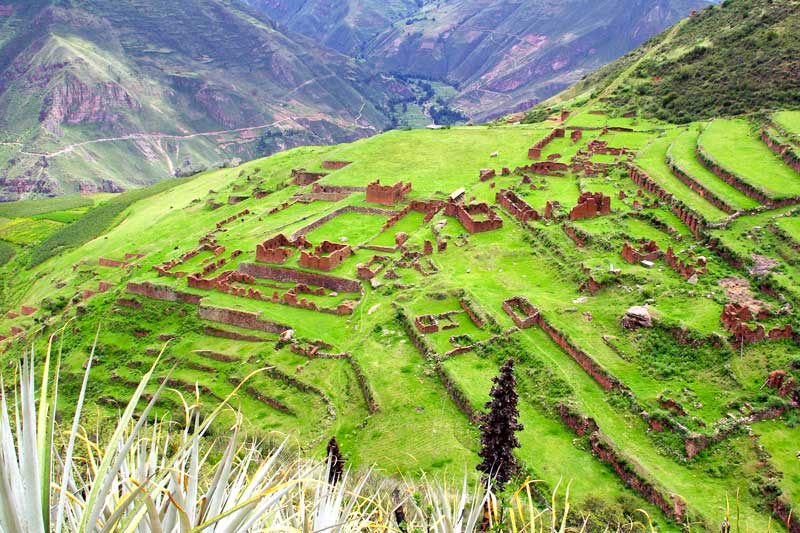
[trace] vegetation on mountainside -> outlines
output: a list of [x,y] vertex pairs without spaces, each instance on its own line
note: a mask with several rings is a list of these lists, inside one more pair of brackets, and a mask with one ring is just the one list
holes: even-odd
[[69,224],[53,233],[42,242],[33,248],[28,268],[32,268],[69,248],[79,246],[97,237],[104,232],[108,230],[118,216],[127,208],[136,202],[157,194],[164,192],[187,181],[181,178],[166,180],[152,186],[123,193],[92,209],[80,218],[80,224]]
[[[644,115],[679,124],[721,116],[730,116],[769,108],[774,109],[791,108],[800,105],[800,88],[796,82],[800,77],[800,34],[795,30],[800,24],[800,2],[796,0],[726,0],[722,3],[698,11],[683,24],[674,35],[667,31],[653,38],[642,47],[590,75],[569,91],[575,95],[589,92],[600,93],[627,68],[634,67],[627,81],[607,96],[610,108],[624,111],[637,109]],[[648,50],[667,39],[670,43],[655,54],[647,54]]]
[[[117,413],[139,389],[140,378],[160,356],[171,364],[156,368],[140,398],[157,396],[158,384],[193,395],[204,413],[226,399],[248,417],[224,409],[209,431],[225,437],[233,425],[249,435],[290,434],[311,456],[324,457],[330,438],[353,469],[376,466],[391,476],[415,479],[467,474],[467,485],[479,479],[480,420],[500,366],[513,357],[520,431],[515,456],[538,511],[556,508],[549,500],[571,481],[568,526],[581,530],[584,512],[594,514],[585,531],[642,530],[643,508],[658,531],[719,531],[728,498],[735,509],[727,518],[744,533],[797,528],[800,367],[795,310],[800,306],[800,203],[787,194],[800,177],[781,143],[793,143],[794,114],[769,110],[750,115],[681,125],[643,116],[641,109],[612,108],[602,90],[594,94],[568,94],[537,123],[394,131],[351,144],[295,149],[237,167],[215,169],[130,205],[95,238],[28,269],[28,245],[2,269],[1,362],[9,367],[27,341],[43,353],[45,342],[31,332],[55,333],[66,323],[71,334],[63,338],[60,407],[65,415],[75,406],[92,334],[102,327],[87,398],[103,416]],[[257,247],[277,235],[304,235],[315,246],[326,240],[353,251],[322,278],[298,249],[286,246],[287,258],[257,255]],[[411,185],[406,198],[390,206],[368,201],[365,188],[379,178],[385,187],[400,181]],[[436,207],[462,186],[466,204],[485,203],[470,219]],[[152,410],[160,419],[186,416],[181,397],[161,393]],[[329,173],[313,185],[297,185],[295,169]],[[608,93],[632,83],[633,61],[609,85]],[[671,50],[669,41],[638,56],[643,61]],[[550,137],[537,162],[529,159],[528,148]],[[124,269],[98,258],[122,259],[131,253]],[[593,210],[599,196],[610,212]],[[392,506],[380,507],[390,527]],[[490,231],[469,233],[486,222]],[[766,199],[753,185],[770,189]]]
[[0,217],[10,218],[33,217],[38,215],[60,211],[68,211],[91,206],[95,204],[90,197],[82,195],[72,195],[38,200],[34,200],[6,203],[0,203]]

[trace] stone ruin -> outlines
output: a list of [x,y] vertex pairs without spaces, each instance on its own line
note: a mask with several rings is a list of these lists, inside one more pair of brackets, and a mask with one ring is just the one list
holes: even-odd
[[298,237],[297,239],[291,240],[282,233],[257,245],[256,250],[256,261],[269,263],[284,264],[291,255],[298,249],[307,249],[312,247],[311,243],[303,236]]
[[533,220],[539,220],[541,217],[537,211],[510,189],[504,189],[495,194],[495,201],[509,212],[519,221],[524,223]]
[[539,323],[540,314],[539,310],[535,307],[525,298],[521,296],[517,296],[504,301],[502,307],[516,325],[521,329],[527,329],[533,327]]
[[324,241],[310,252],[303,250],[301,253],[299,262],[302,267],[307,268],[324,271],[331,271],[342,263],[346,259],[352,255],[352,247],[347,244],[336,243],[328,241]]
[[771,313],[765,309],[761,309],[755,316],[748,306],[737,303],[727,303],[724,308],[720,319],[725,329],[731,333],[736,342],[747,344],[751,344],[769,340],[793,339],[797,342],[800,340],[794,333],[792,326],[788,324],[782,327],[776,327],[767,332],[764,326],[760,324],[751,326],[747,323],[757,320],[765,320],[771,317]]
[[333,161],[327,160],[322,162],[322,168],[328,170],[338,170],[348,166],[353,163],[349,161]]
[[638,248],[634,248],[631,244],[626,242],[623,246],[621,254],[623,259],[628,263],[633,264],[639,264],[643,261],[654,261],[660,258],[662,254],[657,243],[652,240]]
[[571,131],[570,137],[574,144],[582,140],[583,135],[582,130],[577,130]]
[[[445,215],[457,218],[470,234],[495,230],[502,227],[502,220],[491,208],[487,203],[467,204],[450,202],[445,205]],[[478,219],[483,217],[483,220]]]
[[693,276],[707,273],[706,259],[703,257],[699,257],[694,265],[680,259],[674,252],[672,247],[670,246],[664,255],[664,259],[670,267],[686,279],[692,278]]
[[456,310],[438,314],[419,315],[415,319],[415,325],[419,331],[425,334],[435,333],[441,330],[445,330],[457,328],[460,324],[451,317],[455,316],[463,312],[459,310]]
[[484,182],[496,177],[496,171],[493,169],[481,169],[479,175],[479,180],[480,182]]
[[376,203],[389,206],[392,206],[403,201],[405,197],[411,190],[411,183],[398,182],[391,186],[387,186],[381,185],[379,179],[367,185],[366,191],[366,201],[370,203]]
[[570,211],[569,218],[572,221],[581,219],[592,218],[601,215],[608,215],[611,211],[611,197],[607,196],[600,192],[592,193],[586,192],[581,194],[578,200],[578,204]]
[[291,173],[291,177],[293,178],[293,184],[301,186],[309,185],[319,180],[328,175],[328,173],[322,173],[310,172],[305,169],[299,168],[301,169],[293,169]]
[[543,139],[539,141],[532,147],[528,150],[528,158],[532,160],[540,160],[542,151],[554,138],[565,138],[565,130],[562,128],[557,128],[551,132]]
[[543,161],[534,163],[524,166],[517,167],[515,172],[533,172],[531,173],[547,176],[560,177],[564,177],[565,173],[571,168],[567,164],[553,161]]
[[357,265],[357,277],[361,280],[369,280],[377,276],[388,267],[391,262],[391,258],[387,256],[382,256],[374,255],[368,263],[361,263]]

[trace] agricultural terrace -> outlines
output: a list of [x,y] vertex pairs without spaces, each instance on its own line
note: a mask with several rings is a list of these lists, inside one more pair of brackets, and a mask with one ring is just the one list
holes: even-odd
[[703,130],[698,142],[700,148],[722,169],[774,200],[800,196],[800,180],[797,173],[776,155],[761,141],[757,127],[745,119],[718,119],[713,121]]
[[[521,403],[520,459],[543,495],[568,479],[576,506],[596,497],[615,510],[645,509],[661,531],[678,531],[687,520],[700,529],[715,530],[724,513],[726,497],[739,499],[739,512],[752,531],[781,530],[769,509],[791,509],[797,504],[796,443],[798,336],[791,311],[800,301],[798,206],[760,203],[703,165],[695,152],[700,124],[677,128],[587,106],[580,113],[539,124],[392,132],[347,145],[299,148],[234,168],[216,170],[130,196],[115,196],[96,206],[56,202],[34,214],[6,205],[0,230],[5,305],[0,323],[4,362],[16,356],[35,325],[55,327],[74,317],[64,341],[65,376],[80,376],[89,344],[99,325],[100,339],[90,395],[100,408],[112,413],[125,403],[143,371],[163,348],[168,364],[158,371],[172,389],[198,394],[203,406],[213,405],[254,372],[236,397],[251,432],[292,434],[304,448],[320,454],[333,434],[353,466],[376,466],[391,475],[462,475],[465,465],[477,464],[477,421],[499,365],[514,356]],[[706,127],[699,142],[730,171],[759,186],[773,183],[749,168],[767,150],[769,168],[788,184],[799,180],[742,121],[717,121]],[[167,393],[157,406],[160,415],[176,412],[180,401]],[[778,490],[771,490],[777,472],[784,472]],[[64,213],[86,209],[75,221]],[[70,388],[61,400],[68,409]]]

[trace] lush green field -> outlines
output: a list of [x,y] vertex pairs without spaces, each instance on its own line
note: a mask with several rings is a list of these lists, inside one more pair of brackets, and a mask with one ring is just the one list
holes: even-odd
[[[699,530],[713,530],[725,514],[725,500],[740,495],[740,512],[752,531],[767,530],[766,496],[750,489],[767,483],[756,448],[742,429],[690,459],[678,428],[654,429],[647,417],[673,421],[688,431],[711,435],[723,420],[782,402],[772,389],[761,389],[767,371],[789,367],[797,347],[771,341],[739,350],[719,320],[729,296],[720,281],[734,277],[756,284],[747,264],[734,269],[686,228],[668,203],[638,189],[626,171],[627,156],[593,157],[610,165],[597,174],[540,175],[512,170],[527,163],[527,149],[550,130],[540,125],[393,132],[347,145],[295,149],[235,168],[219,170],[114,197],[65,226],[77,209],[54,205],[34,219],[8,217],[3,224],[59,224],[61,229],[39,244],[24,244],[1,270],[4,290],[0,334],[41,324],[53,327],[74,316],[74,327],[64,339],[65,380],[74,384],[97,326],[101,339],[89,398],[109,412],[128,397],[141,372],[170,337],[165,357],[176,366],[169,386],[187,392],[200,385],[200,401],[207,407],[231,392],[238,380],[266,366],[239,394],[234,405],[245,413],[247,429],[257,435],[291,434],[303,448],[320,455],[329,437],[335,434],[350,462],[359,468],[373,465],[390,475],[460,476],[477,463],[478,432],[462,411],[459,392],[473,409],[481,409],[498,366],[510,355],[516,358],[523,425],[519,458],[545,494],[567,480],[577,507],[597,496],[608,509],[631,516],[643,507],[663,532],[681,529],[591,452],[590,437],[576,435],[558,414],[561,404],[596,421],[601,439],[657,493],[681,497]],[[411,182],[411,200],[443,199],[458,186],[467,187],[467,201],[488,202],[504,222],[501,228],[471,235],[463,224],[441,211],[426,222],[423,213],[411,212],[390,229],[380,231],[387,217],[346,211],[306,235],[315,246],[323,240],[352,244],[355,253],[329,274],[356,280],[356,265],[385,255],[396,280],[382,272],[359,292],[307,294],[292,282],[266,279],[235,285],[270,295],[296,288],[299,297],[322,308],[355,301],[353,314],[338,315],[220,291],[190,288],[186,277],[160,277],[153,267],[195,248],[208,232],[225,251],[203,251],[172,270],[193,273],[223,258],[225,262],[207,278],[255,261],[255,246],[278,233],[291,234],[344,206],[389,208],[366,202],[363,191],[338,201],[294,202],[311,188],[291,185],[291,169],[319,170],[325,160],[353,161],[321,180],[326,185],[365,186],[379,177],[383,183]],[[686,160],[699,127],[658,131],[626,118],[636,132],[588,132],[576,143],[558,140],[551,149],[567,163],[594,139],[638,153],[634,161],[680,201],[715,223],[727,216],[677,179],[665,163],[670,145]],[[775,256],[780,265],[771,276],[789,302],[796,302],[800,280],[789,244],[781,243],[771,223],[794,235],[794,217],[775,218],[792,207],[736,218],[727,228],[701,229],[748,258],[754,253]],[[197,305],[143,298],[125,291],[127,282],[149,281],[202,297],[202,304],[250,312],[293,329],[293,341],[279,343],[277,334],[197,318]],[[610,391],[539,327],[515,332],[502,302],[521,295],[538,308],[546,321],[623,387]],[[623,244],[651,241],[691,265],[704,256],[707,268],[694,285],[659,258],[652,268],[622,260]],[[557,203],[554,219],[521,224],[495,202],[495,194],[508,187],[541,213],[548,201]],[[567,216],[582,192],[600,192],[611,197],[612,214],[570,222]],[[620,326],[623,315],[632,305],[647,305],[656,325],[651,329],[631,331]],[[416,316],[454,311],[452,327],[422,336],[413,324]],[[691,175],[741,207],[748,203],[695,168]],[[358,245],[393,246],[397,231],[408,234],[405,250],[377,253]],[[791,466],[776,459],[773,466],[787,471],[782,488],[789,499],[797,489]],[[460,307],[463,297],[489,319],[479,328]],[[426,240],[447,242],[446,250],[418,257]],[[98,265],[99,257],[122,261],[135,252],[126,269]],[[178,408],[176,397],[168,394],[158,407],[162,415]],[[756,292],[754,298],[775,310],[784,304],[772,296]],[[662,396],[680,403],[686,414],[675,414],[661,405]],[[5,341],[4,362],[17,354],[17,336]],[[303,354],[313,341],[323,341],[322,358]],[[590,276],[603,286],[594,294],[580,288]],[[481,168],[496,168],[498,177],[480,183]],[[564,231],[569,226],[587,240],[579,247]],[[764,321],[770,328],[790,321],[784,314]],[[61,401],[68,410],[75,385],[66,387]],[[282,266],[300,270],[297,251]],[[427,349],[417,349],[408,330],[422,338]],[[460,346],[470,346],[465,352],[435,358]],[[134,308],[116,303],[118,298],[135,299]],[[38,309],[30,317],[20,314],[23,305]],[[261,200],[251,196],[254,190],[271,192]],[[232,419],[226,416],[214,430],[223,430]],[[111,285],[110,291],[97,293],[102,281]],[[230,195],[249,197],[231,205]]]
[[757,202],[722,180],[702,165],[697,158],[696,151],[699,132],[697,128],[692,128],[685,131],[677,137],[668,151],[675,165],[686,174],[695,180],[728,205],[737,210],[743,210],[755,208],[759,206]]
[[773,118],[778,125],[789,133],[796,135],[800,135],[800,111],[784,111],[773,114]]
[[678,179],[672,172],[666,162],[666,154],[670,146],[682,133],[678,130],[674,130],[664,134],[641,151],[636,159],[636,163],[651,177],[665,189],[686,205],[695,210],[709,221],[721,220],[727,216],[725,212],[710,203]]
[[40,200],[32,200],[9,203],[0,203],[0,217],[12,218],[27,217],[59,211],[64,211],[77,209],[83,207],[93,206],[94,200],[88,196],[74,195]]
[[698,141],[702,148],[722,167],[773,198],[782,198],[800,195],[800,175],[788,166],[761,141],[753,124],[745,119],[716,119],[705,128]]

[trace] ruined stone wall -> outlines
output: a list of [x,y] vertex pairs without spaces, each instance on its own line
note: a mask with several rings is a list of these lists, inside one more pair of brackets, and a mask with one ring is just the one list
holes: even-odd
[[360,293],[362,289],[361,283],[353,280],[321,274],[300,271],[287,268],[276,267],[272,267],[264,265],[243,262],[238,265],[238,271],[259,278],[270,279],[282,282],[290,282],[322,287],[337,292]]
[[328,271],[332,270],[338,266],[346,259],[352,255],[352,249],[349,245],[339,244],[328,241],[324,241],[315,248],[313,252],[301,251],[299,263],[304,267],[324,271]]
[[256,250],[256,261],[262,262],[282,264],[294,253],[294,249],[308,248],[312,245],[303,237],[293,240],[288,239],[285,235],[281,233],[257,245]]
[[411,190],[411,183],[398,182],[391,186],[387,186],[381,185],[379,180],[368,184],[366,191],[366,201],[370,203],[376,203],[391,206],[402,201]]
[[800,341],[800,337],[796,335],[791,325],[780,326],[767,331],[762,324],[749,325],[748,323],[756,319],[763,320],[769,317],[769,313],[765,311],[754,317],[749,308],[740,304],[728,303],[724,307],[720,320],[726,330],[730,332],[737,343],[752,344],[769,340],[791,340]]
[[102,257],[101,256],[98,260],[99,267],[100,266],[115,268],[124,268],[128,266],[128,263],[124,261],[120,261]]
[[602,461],[610,465],[617,475],[630,487],[650,503],[661,509],[665,515],[678,522],[682,521],[685,515],[685,503],[676,495],[669,496],[661,493],[654,485],[639,474],[633,465],[608,443],[602,440],[598,433],[593,433],[590,438],[590,445],[593,455]]
[[301,186],[309,185],[315,182],[328,175],[327,173],[318,173],[306,171],[305,169],[293,169],[291,173],[291,177],[293,178],[293,184]]
[[449,396],[458,409],[464,414],[471,423],[475,424],[479,423],[480,413],[475,411],[466,395],[442,364],[437,362],[434,368]]
[[259,314],[235,309],[217,307],[206,305],[201,305],[198,309],[198,316],[200,319],[213,321],[238,327],[271,333],[279,334],[291,328],[287,326],[270,321],[260,319]]
[[676,177],[696,193],[713,205],[726,213],[731,214],[736,211],[732,207],[690,176],[681,170],[675,163],[668,150],[666,162],[672,173]]
[[533,220],[538,220],[541,218],[538,212],[517,195],[511,189],[504,189],[496,193],[495,201],[509,212],[519,221],[524,223]]
[[568,171],[570,168],[567,164],[553,161],[543,161],[515,168],[515,172],[530,172],[541,175],[558,177],[563,176],[563,173]]
[[578,203],[571,211],[569,215],[570,220],[576,220],[590,218],[597,216],[610,214],[611,210],[611,197],[607,196],[600,192],[593,193],[585,192],[579,196]]
[[338,170],[348,166],[353,163],[349,161],[329,161],[327,160],[322,162],[322,168],[328,170]]
[[725,169],[720,165],[708,154],[703,149],[698,142],[696,153],[697,158],[702,165],[721,179],[741,192],[762,204],[772,204],[771,199],[764,193],[743,180],[739,177]]
[[761,135],[762,141],[777,155],[783,159],[785,163],[799,173],[800,173],[800,155],[798,155],[797,149],[791,145],[783,144],[778,140],[772,137],[767,130],[762,130]]
[[133,282],[129,282],[126,287],[126,292],[153,299],[168,301],[176,301],[196,305],[200,303],[202,297],[200,296],[178,291],[171,287],[161,285],[157,285],[150,282],[143,282],[139,283]]
[[705,222],[704,218],[690,208],[684,206],[643,171],[634,165],[629,164],[628,168],[631,179],[641,188],[653,194],[658,198],[669,203],[674,214],[684,222],[696,238],[700,238],[700,232],[705,226]]
[[565,137],[565,130],[562,128],[557,128],[552,131],[544,138],[539,141],[528,150],[528,158],[534,160],[540,159],[542,150],[555,138],[561,138]]
[[[487,204],[483,203],[473,204],[468,205],[451,202],[446,204],[445,209],[445,215],[457,218],[470,234],[495,230],[502,227],[502,220]],[[477,220],[472,216],[481,214],[487,217],[487,220]]]
[[338,209],[328,214],[306,226],[298,230],[292,234],[291,238],[294,239],[309,233],[343,213],[352,212],[363,214],[391,217],[396,216],[399,212],[377,208],[373,208],[349,205]]
[[621,254],[623,259],[628,263],[633,264],[638,264],[645,260],[650,261],[654,261],[660,258],[662,254],[656,242],[654,241],[650,241],[638,249],[635,249],[631,244],[626,242],[623,246]]

